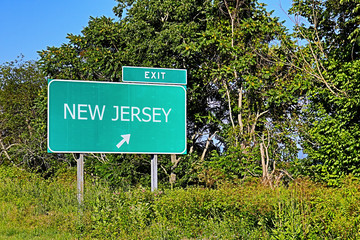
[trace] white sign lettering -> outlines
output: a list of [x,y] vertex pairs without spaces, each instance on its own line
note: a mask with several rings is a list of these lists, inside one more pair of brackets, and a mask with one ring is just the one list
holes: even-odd
[[[167,108],[155,107],[153,108],[149,107],[125,106],[113,106],[109,108],[106,108],[106,105],[101,105],[79,104],[72,104],[64,103],[64,119],[75,120],[107,120],[103,116],[108,116],[109,120],[113,121],[130,122],[142,122],[146,123],[149,122],[160,123],[162,122],[167,123],[169,120],[169,116],[172,110],[171,108]],[[105,109],[109,109],[107,113],[105,115]]]
[[145,79],[165,79],[165,74],[167,73],[163,72],[157,72],[145,71]]

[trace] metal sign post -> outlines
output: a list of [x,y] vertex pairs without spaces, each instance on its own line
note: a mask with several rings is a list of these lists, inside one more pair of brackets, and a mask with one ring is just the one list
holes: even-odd
[[77,159],[77,197],[79,205],[82,205],[83,200],[84,184],[84,159],[83,154],[80,154],[79,159]]
[[151,165],[151,190],[153,193],[156,189],[157,191],[158,186],[157,171],[157,165],[158,165],[157,161],[158,157],[157,159],[157,154],[153,155],[152,154]]

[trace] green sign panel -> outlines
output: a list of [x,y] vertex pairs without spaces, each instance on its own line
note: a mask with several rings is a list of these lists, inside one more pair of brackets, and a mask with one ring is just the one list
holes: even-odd
[[60,80],[49,80],[48,87],[48,151],[61,153],[70,152],[87,153],[138,153],[161,154],[186,154],[186,91],[183,86],[163,85],[154,85],[119,83]]
[[184,69],[178,69],[156,68],[136,67],[122,66],[122,78],[124,82],[132,82],[155,83],[168,84],[187,85],[187,71]]

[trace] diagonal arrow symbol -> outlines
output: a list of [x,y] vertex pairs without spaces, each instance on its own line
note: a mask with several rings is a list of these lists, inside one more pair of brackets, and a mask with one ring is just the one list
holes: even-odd
[[124,134],[126,135],[121,135],[122,139],[123,138],[116,146],[118,148],[119,148],[126,142],[128,145],[129,143],[131,134]]

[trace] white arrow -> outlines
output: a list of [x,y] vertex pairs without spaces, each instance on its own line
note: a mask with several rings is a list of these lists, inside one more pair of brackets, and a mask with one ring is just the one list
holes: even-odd
[[121,135],[122,139],[123,138],[116,146],[118,148],[119,148],[126,142],[128,145],[129,143],[131,134],[124,134],[126,135]]

